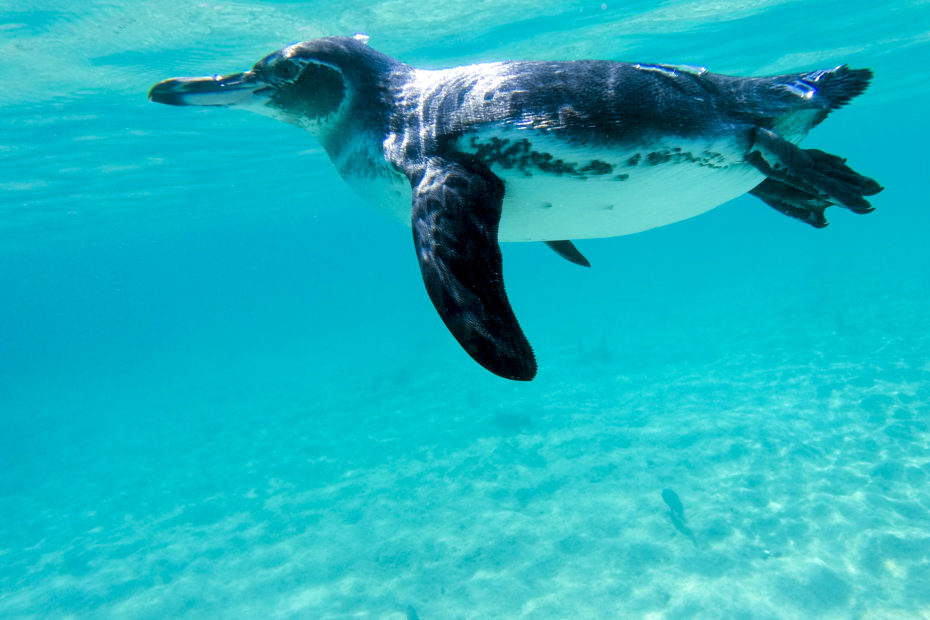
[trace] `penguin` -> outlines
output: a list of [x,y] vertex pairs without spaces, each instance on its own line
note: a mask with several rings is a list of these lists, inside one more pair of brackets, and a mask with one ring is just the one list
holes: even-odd
[[513,312],[504,288],[500,241],[542,241],[567,260],[589,266],[571,239],[627,235],[691,218],[748,192],[782,213],[816,227],[827,226],[824,209],[835,204],[861,215],[874,209],[866,198],[884,189],[876,181],[852,170],[840,156],[797,146],[812,128],[866,89],[873,75],[869,69],[836,68],[767,77],[736,77],[712,73],[701,67],[606,61],[502,61],[433,70],[415,68],[370,48],[364,35],[324,38],[293,44],[267,56],[243,73],[162,80],[149,90],[150,101],[177,106],[209,106],[247,109],[297,126],[316,136],[344,180],[369,202],[409,222],[425,288],[440,317],[464,350],[486,369],[506,379],[530,381],[538,372],[534,353]]

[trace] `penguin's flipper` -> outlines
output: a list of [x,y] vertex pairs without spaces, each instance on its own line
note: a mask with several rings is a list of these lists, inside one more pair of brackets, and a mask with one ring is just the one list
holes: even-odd
[[414,241],[423,279],[430,298],[446,326],[464,349],[482,366],[501,377],[516,380],[530,380],[537,374],[535,356],[514,315],[504,289],[501,252],[498,243],[498,229],[504,194],[504,184],[481,163],[468,161],[461,162],[436,157],[428,159],[425,166],[409,176],[413,187],[412,226]]
[[570,240],[550,240],[544,242],[547,246],[563,258],[575,264],[586,267],[591,267],[590,263]]
[[753,131],[753,140],[745,159],[768,177],[797,189],[819,200],[839,204],[856,213],[868,213],[874,209],[864,197],[876,194],[883,189],[877,182],[854,171],[845,164],[845,160],[837,156],[814,149],[802,149],[767,129],[756,126]]

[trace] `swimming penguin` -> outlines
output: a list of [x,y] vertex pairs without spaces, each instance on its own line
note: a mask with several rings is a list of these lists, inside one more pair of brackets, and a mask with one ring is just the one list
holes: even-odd
[[153,86],[148,99],[162,104],[244,108],[297,125],[317,137],[342,177],[365,198],[410,223],[427,294],[454,337],[477,362],[499,376],[516,380],[532,380],[537,368],[534,354],[515,317],[505,293],[499,241],[543,241],[568,260],[587,266],[588,262],[569,239],[626,235],[690,218],[748,192],[783,213],[819,228],[827,224],[823,211],[834,203],[860,214],[873,210],[866,198],[882,190],[878,183],[850,169],[839,156],[796,146],[809,130],[866,89],[873,72],[841,65],[833,69],[761,78],[729,77],[694,67],[605,61],[544,62],[530,61],[497,62],[434,70],[417,69],[371,49],[363,35],[320,39],[294,44],[264,57],[249,71],[221,76],[168,79]]

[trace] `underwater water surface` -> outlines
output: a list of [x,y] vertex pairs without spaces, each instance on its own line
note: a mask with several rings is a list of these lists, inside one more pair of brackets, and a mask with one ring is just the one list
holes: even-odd
[[[495,2],[194,2],[178,1],[0,2],[0,618],[930,618],[930,217],[926,187],[930,4],[851,1]],[[507,292],[540,363],[533,383],[508,383],[477,366],[448,334],[425,293],[408,229],[367,205],[344,185],[311,135],[270,119],[228,110],[171,108],[146,101],[148,87],[166,77],[243,71],[264,55],[298,40],[358,32],[370,34],[372,47],[406,62],[431,68],[502,59],[602,59],[703,65],[720,74],[763,75],[848,65],[875,70],[871,88],[815,129],[802,145],[846,156],[852,167],[885,185],[867,216],[829,208],[830,227],[815,231],[746,195],[689,221],[631,236],[577,242],[594,267],[572,266],[538,243],[503,245]]]

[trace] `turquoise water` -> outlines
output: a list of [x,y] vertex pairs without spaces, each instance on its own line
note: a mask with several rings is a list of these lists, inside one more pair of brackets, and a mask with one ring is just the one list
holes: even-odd
[[[930,6],[924,2],[586,2],[352,3],[124,1],[75,3],[0,0],[0,467],[0,618],[926,618],[930,613],[930,222],[925,188]],[[817,128],[803,144],[838,154],[885,186],[869,216],[829,209],[830,228],[815,231],[746,196],[690,221],[628,237],[578,242],[594,267],[576,268],[537,243],[503,246],[509,296],[541,364],[532,384],[506,382],[482,370],[449,337],[425,294],[408,230],[352,195],[309,135],[273,120],[233,111],[171,108],[146,102],[148,86],[165,77],[238,71],[291,41],[360,31],[370,34],[372,47],[413,64],[434,67],[505,58],[590,58],[695,64],[742,76],[850,65],[877,73],[870,90]]]

